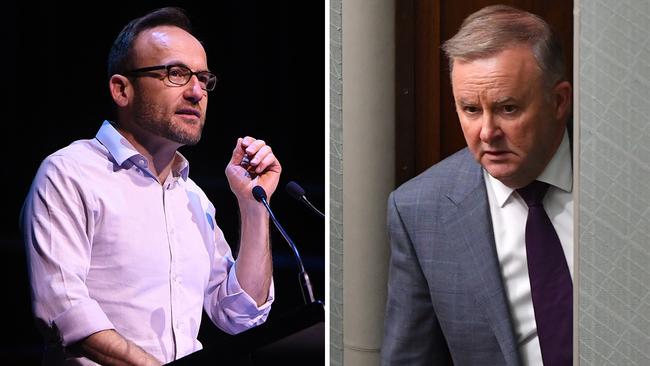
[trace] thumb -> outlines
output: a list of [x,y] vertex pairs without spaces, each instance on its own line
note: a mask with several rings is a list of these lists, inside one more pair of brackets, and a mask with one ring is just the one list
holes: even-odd
[[230,160],[229,165],[239,165],[244,157],[245,155],[245,151],[242,145],[243,138],[238,138]]

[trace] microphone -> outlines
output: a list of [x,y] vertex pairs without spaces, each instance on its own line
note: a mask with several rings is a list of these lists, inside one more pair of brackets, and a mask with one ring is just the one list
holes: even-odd
[[269,213],[271,219],[278,230],[280,232],[291,248],[300,270],[299,279],[302,294],[304,302],[308,304],[316,301],[313,294],[313,289],[308,275],[305,269],[297,248],[291,239],[276,219],[268,203],[266,192],[259,184],[252,189],[252,193],[255,199],[263,204]]
[[288,194],[295,199],[302,202],[314,212],[323,218],[326,216],[323,213],[314,207],[307,199],[305,195],[305,190],[297,183],[291,180],[285,187]]

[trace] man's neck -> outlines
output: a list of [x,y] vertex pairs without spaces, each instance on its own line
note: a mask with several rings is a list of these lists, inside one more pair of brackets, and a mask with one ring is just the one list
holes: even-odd
[[154,136],[148,133],[137,134],[130,130],[117,125],[117,130],[131,143],[136,150],[148,160],[149,164],[149,170],[157,177],[160,184],[164,183],[170,173],[175,160],[176,152],[180,145],[158,136]]

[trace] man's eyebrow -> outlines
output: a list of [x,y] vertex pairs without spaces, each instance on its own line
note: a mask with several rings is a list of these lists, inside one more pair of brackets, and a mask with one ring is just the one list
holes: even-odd
[[509,96],[505,96],[500,98],[495,101],[495,104],[503,104],[511,102],[516,102],[516,99],[513,97]]
[[[175,66],[182,66],[191,70],[193,69],[184,63],[185,62],[173,60],[167,63],[166,64],[166,65]],[[201,70],[192,70],[195,72],[210,72],[210,70],[208,69],[205,69]]]
[[470,105],[477,104],[477,102],[475,98],[471,98],[459,97],[457,103],[460,105]]

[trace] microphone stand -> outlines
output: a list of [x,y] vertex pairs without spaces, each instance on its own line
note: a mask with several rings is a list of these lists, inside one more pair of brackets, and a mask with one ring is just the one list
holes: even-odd
[[269,213],[271,219],[277,229],[288,243],[298,264],[300,270],[299,277],[299,281],[303,298],[306,304],[316,302],[313,293],[313,289],[308,275],[305,269],[297,248],[294,243],[275,217],[266,199],[266,193],[260,185],[253,188],[253,195],[257,200],[263,204]]
[[300,197],[301,202],[302,202],[306,205],[315,213],[322,218],[325,218],[325,215],[316,208],[304,195]]

